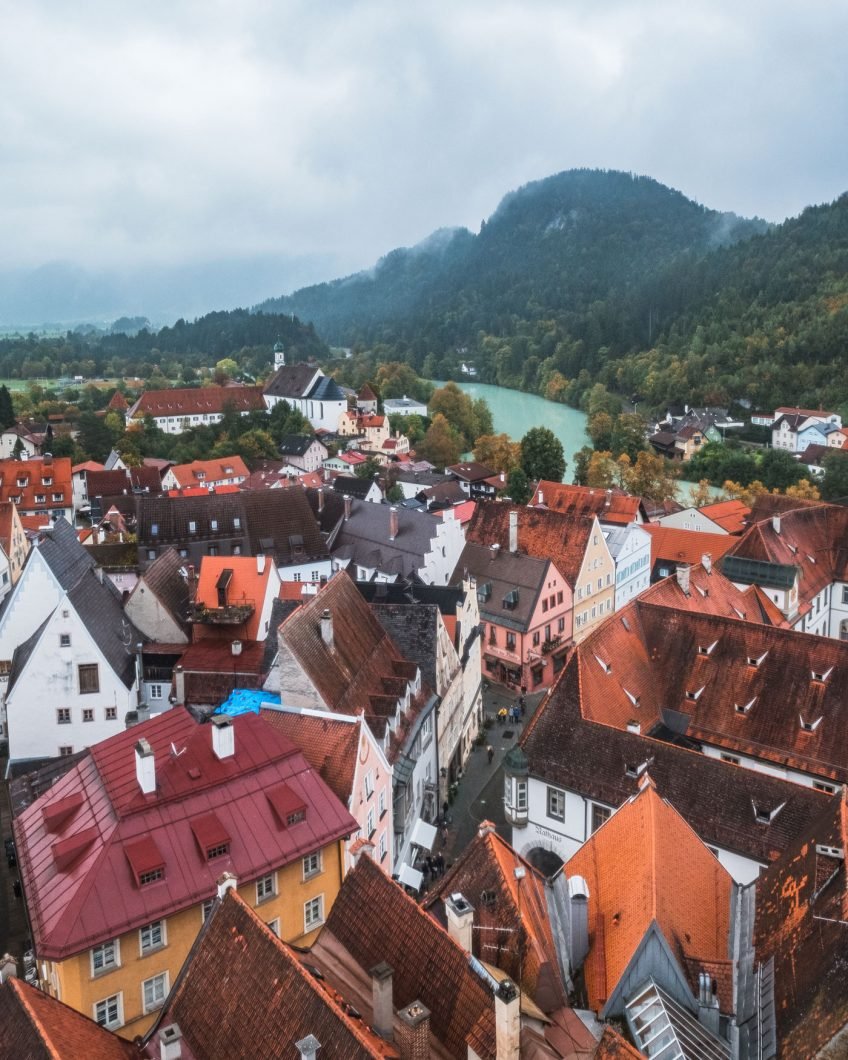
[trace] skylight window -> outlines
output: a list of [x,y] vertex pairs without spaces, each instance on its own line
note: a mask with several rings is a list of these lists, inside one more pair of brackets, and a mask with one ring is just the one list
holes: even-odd
[[701,695],[704,690],[705,686],[701,686],[701,688],[694,690],[687,690],[685,694],[686,699],[692,701],[697,701]]
[[827,681],[833,670],[833,665],[825,671],[819,671],[813,670],[811,673],[811,680],[823,683]]
[[812,721],[808,721],[799,715],[800,724],[802,731],[811,733],[817,730],[823,720],[823,716],[820,716]]
[[596,660],[600,666],[606,674],[610,674],[612,671],[612,664],[604,660],[596,654],[594,656]]
[[763,654],[758,657],[748,656],[747,659],[747,665],[757,668],[759,667],[768,655],[768,649]]
[[707,656],[711,655],[717,644],[719,640],[714,640],[711,644],[707,645],[699,645],[698,650],[698,654]]
[[755,815],[755,819],[758,823],[765,824],[769,824],[773,822],[784,807],[785,802],[771,809],[761,806],[752,800],[752,804]]
[[757,697],[754,697],[746,704],[735,703],[735,713],[743,715],[747,715],[750,710],[756,702]]

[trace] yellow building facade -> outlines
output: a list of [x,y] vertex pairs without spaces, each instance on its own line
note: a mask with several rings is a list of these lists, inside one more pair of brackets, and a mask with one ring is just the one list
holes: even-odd
[[574,613],[573,632],[574,641],[579,642],[598,624],[614,612],[615,604],[615,563],[607,545],[599,523],[596,517],[588,539],[579,575],[574,586],[573,609]]

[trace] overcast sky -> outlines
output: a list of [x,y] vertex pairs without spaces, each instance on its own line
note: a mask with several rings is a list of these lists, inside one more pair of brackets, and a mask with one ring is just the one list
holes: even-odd
[[28,266],[64,259],[90,267],[179,265],[274,257],[317,259],[332,275],[365,266],[395,246],[413,244],[439,226],[478,226],[508,190],[528,181],[576,166],[619,168],[649,175],[712,207],[780,221],[811,203],[831,200],[848,187],[847,4],[838,0],[652,0],[380,2],[257,0],[151,0],[131,4],[116,0],[0,0],[0,227],[5,265]]

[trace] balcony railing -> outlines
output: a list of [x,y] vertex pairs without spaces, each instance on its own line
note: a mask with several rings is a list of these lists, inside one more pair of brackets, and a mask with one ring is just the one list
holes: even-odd
[[563,640],[562,636],[559,635],[542,643],[541,650],[543,654],[549,654],[558,648],[561,644]]
[[254,603],[247,601],[235,604],[229,604],[223,607],[211,608],[201,604],[193,605],[190,614],[190,621],[203,624],[226,625],[236,625],[244,623],[253,615],[255,608]]

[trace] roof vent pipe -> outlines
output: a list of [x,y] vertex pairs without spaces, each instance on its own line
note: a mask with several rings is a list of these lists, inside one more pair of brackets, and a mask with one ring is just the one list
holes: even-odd
[[320,624],[321,636],[323,641],[328,648],[332,648],[334,643],[333,622],[331,613],[329,609],[325,609],[322,614]]
[[160,1056],[160,1060],[181,1060],[182,1056],[182,1034],[178,1025],[174,1023],[163,1028],[159,1035]]
[[518,551],[518,513],[516,509],[509,512],[509,552],[515,555]]
[[321,1045],[317,1038],[314,1035],[310,1034],[294,1044],[297,1049],[301,1060],[315,1060]]

